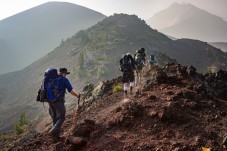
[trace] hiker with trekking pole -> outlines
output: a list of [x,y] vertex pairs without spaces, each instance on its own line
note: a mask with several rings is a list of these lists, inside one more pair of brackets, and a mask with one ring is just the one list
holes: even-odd
[[69,81],[66,77],[66,75],[70,74],[70,72],[68,72],[66,68],[60,68],[59,71],[58,83],[58,87],[59,87],[57,91],[58,91],[57,97],[58,97],[55,102],[48,102],[49,104],[49,112],[51,117],[53,121],[53,127],[49,132],[49,133],[54,139],[58,138],[60,134],[60,130],[63,123],[64,123],[66,111],[64,101],[65,103],[65,98],[66,88],[71,95],[75,96],[79,99],[80,98],[80,94],[75,91],[71,85]]
[[137,70],[136,63],[134,59],[133,58],[130,53],[128,53],[124,55],[120,60],[120,70],[122,71],[123,75],[122,82],[124,85],[124,97],[127,97],[128,89],[128,83],[130,87],[130,93],[131,95],[133,90],[134,84],[134,78],[135,80],[134,74],[134,70]]
[[70,83],[70,82],[66,77],[66,75],[70,74],[70,72],[68,72],[66,68],[60,68],[59,71],[59,75],[57,69],[51,68],[46,70],[44,75],[44,79],[42,83],[41,88],[38,93],[39,93],[39,97],[37,97],[37,101],[43,102],[47,102],[49,105],[49,113],[53,121],[53,126],[48,133],[49,133],[53,140],[57,140],[59,138],[61,127],[65,120],[66,111],[65,104],[65,96],[66,90],[74,96],[75,96],[79,99],[80,98],[80,94],[75,91]]

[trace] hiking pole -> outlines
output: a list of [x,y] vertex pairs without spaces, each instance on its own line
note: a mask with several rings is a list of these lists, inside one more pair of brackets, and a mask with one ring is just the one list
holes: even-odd
[[[69,133],[71,135],[73,135],[73,132],[76,120],[77,110],[75,110],[74,113],[72,121],[72,125],[70,130]],[[80,97],[79,95],[78,102],[78,106],[79,108]]]
[[79,93],[78,104],[78,109],[79,107],[80,101],[80,97],[81,95]]
[[[69,142],[72,144],[79,145],[84,145],[88,142],[84,139],[85,138],[79,137],[74,136],[74,132],[72,131],[74,131],[75,123],[76,123],[77,109],[74,111],[74,113],[72,121],[72,125],[70,129],[69,130],[69,135],[66,140],[66,143]],[[80,101],[80,97],[79,95],[78,102],[79,103]]]

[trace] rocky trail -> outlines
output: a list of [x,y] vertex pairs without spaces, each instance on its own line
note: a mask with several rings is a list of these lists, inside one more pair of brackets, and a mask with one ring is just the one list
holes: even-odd
[[76,121],[74,132],[75,136],[86,138],[88,144],[81,146],[73,146],[65,141],[72,123],[73,113],[76,109],[74,103],[67,111],[67,117],[62,129],[61,137],[58,141],[54,141],[46,134],[51,127],[50,121],[46,122],[42,121],[36,124],[47,130],[35,132],[33,136],[20,142],[9,150],[38,150],[69,150],[90,151],[105,150],[120,151],[124,150],[163,151],[201,151],[203,147],[209,148],[213,151],[224,151],[227,144],[225,137],[227,134],[227,87],[226,73],[224,71],[220,73],[203,75],[199,74],[191,67],[184,67],[177,64],[169,64],[164,68],[154,67],[150,70],[145,72],[141,82],[141,93],[136,86],[133,94],[127,98],[123,98],[123,91],[113,93],[113,87],[121,81],[121,77],[108,81],[101,82],[96,85],[87,85],[84,89],[84,100],[81,101],[81,107],[77,110]]

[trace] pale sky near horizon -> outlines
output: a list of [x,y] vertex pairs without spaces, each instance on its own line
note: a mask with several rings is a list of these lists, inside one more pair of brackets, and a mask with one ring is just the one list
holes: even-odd
[[[86,7],[94,10],[104,14],[108,16],[113,14],[116,13],[120,13],[135,14],[141,18],[146,19],[150,18],[157,12],[168,7],[170,5],[175,2],[175,1],[180,3],[184,2],[186,3],[190,3],[200,8],[208,11],[213,14],[221,17],[225,20],[227,21],[227,0],[53,0],[56,1],[63,1],[72,3]],[[6,18],[26,10],[39,5],[43,4],[47,2],[51,2],[51,0],[0,0],[0,21]]]

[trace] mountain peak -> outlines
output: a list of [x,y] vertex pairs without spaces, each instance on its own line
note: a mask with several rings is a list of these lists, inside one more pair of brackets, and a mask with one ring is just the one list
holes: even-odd
[[106,20],[117,23],[123,23],[128,24],[128,25],[132,23],[134,24],[139,22],[143,20],[137,17],[139,16],[134,15],[130,15],[121,13],[122,14],[115,14],[107,18],[106,19]]
[[191,12],[198,11],[205,11],[195,6],[190,3],[184,3],[186,2],[180,3],[175,2],[169,6],[166,10],[171,11],[175,11],[179,13],[184,15],[185,12],[189,13],[191,10]]
[[221,18],[212,14],[205,10],[198,8],[195,6],[189,3],[174,3],[167,8],[155,14],[152,18],[147,21],[150,26],[159,30],[167,35],[169,35],[178,38],[184,38],[197,39],[210,42],[227,41],[227,37],[225,33],[227,32],[227,22],[226,22]]
[[181,2],[183,3],[181,3],[176,2],[172,3],[169,7],[192,7],[197,8],[195,6],[190,3]]

